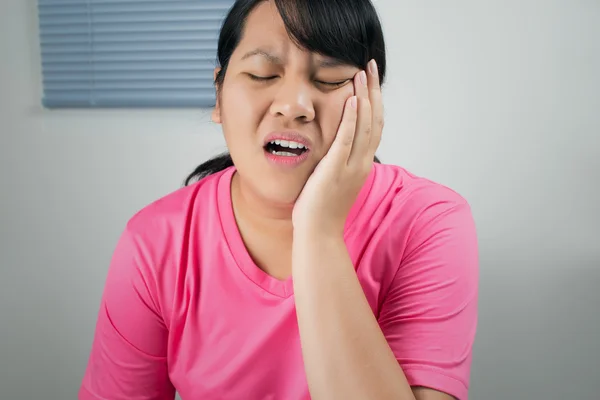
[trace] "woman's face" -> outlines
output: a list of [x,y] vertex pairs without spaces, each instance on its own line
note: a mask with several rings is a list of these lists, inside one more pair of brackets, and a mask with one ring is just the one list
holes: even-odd
[[360,70],[353,66],[341,64],[335,60],[298,48],[289,37],[275,5],[271,2],[263,2],[254,9],[247,19],[243,37],[231,58],[213,115],[214,122],[221,124],[230,153],[238,171],[240,186],[245,190],[274,205],[290,205],[294,203],[310,175],[331,146],[342,118],[342,113],[345,101],[354,94],[353,77]]

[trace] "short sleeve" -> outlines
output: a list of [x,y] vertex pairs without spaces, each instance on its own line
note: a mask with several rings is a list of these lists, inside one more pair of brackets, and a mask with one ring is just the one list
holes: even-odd
[[478,300],[478,252],[475,225],[468,204],[455,204],[439,203],[424,211],[415,225],[406,246],[406,251],[383,303],[379,317],[380,326],[403,370],[410,385],[430,388],[449,394],[460,400],[467,400],[473,345],[476,333]]
[[101,399],[120,400],[173,400],[175,395],[175,390],[169,380],[167,360],[167,344],[168,332],[162,318],[156,297],[155,273],[146,255],[151,252],[127,229],[120,238],[112,258],[100,306],[92,348],[87,367],[79,393],[79,400],[97,400]]

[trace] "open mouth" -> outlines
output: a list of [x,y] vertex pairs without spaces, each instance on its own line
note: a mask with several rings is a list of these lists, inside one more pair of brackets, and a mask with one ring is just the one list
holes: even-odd
[[304,145],[300,143],[292,141],[280,140],[273,140],[275,141],[268,142],[265,146],[265,150],[269,153],[277,156],[288,157],[297,157],[307,152],[308,148]]

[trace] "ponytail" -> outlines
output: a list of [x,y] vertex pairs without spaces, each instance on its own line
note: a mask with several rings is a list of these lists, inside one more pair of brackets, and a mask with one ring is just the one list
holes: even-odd
[[224,153],[207,161],[200,165],[186,178],[185,182],[185,186],[187,186],[194,182],[198,181],[210,175],[217,173],[226,169],[233,166],[233,161],[229,153]]

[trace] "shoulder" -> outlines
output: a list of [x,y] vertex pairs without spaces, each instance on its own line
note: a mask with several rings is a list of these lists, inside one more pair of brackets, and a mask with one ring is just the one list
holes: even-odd
[[469,206],[468,202],[463,196],[453,189],[444,185],[424,177],[418,176],[402,167],[394,165],[375,164],[375,178],[374,176],[373,190],[381,195],[384,194],[393,194],[389,198],[396,206],[411,207],[417,209],[426,208],[436,204],[442,203],[449,207],[460,206]]
[[113,254],[110,271],[115,280],[124,280],[130,282],[138,282],[149,290],[163,318],[168,321],[174,297],[182,290],[178,284],[181,268],[185,268],[185,264],[180,261],[189,255],[190,251],[198,252],[200,246],[190,246],[191,242],[198,241],[199,236],[215,237],[203,234],[208,229],[213,229],[220,219],[214,216],[217,212],[217,195],[220,187],[227,183],[222,178],[226,178],[230,171],[226,170],[205,178],[193,184],[176,190],[152,202],[135,213],[128,221],[119,239]]
[[228,169],[206,177],[199,181],[187,186],[178,189],[156,200],[139,210],[128,220],[126,228],[132,234],[148,236],[162,236],[167,232],[183,228],[190,223],[190,219],[200,217],[204,213],[214,214],[217,201],[217,195],[221,178],[232,172]]
[[129,243],[128,247],[133,256],[155,273],[168,273],[178,268],[178,260],[184,252],[188,250],[190,239],[207,236],[202,233],[208,230],[219,231],[213,228],[221,223],[218,217],[218,198],[219,188],[222,188],[231,171],[228,169],[204,178],[198,182],[178,189],[152,202],[135,213],[126,223],[121,239]]
[[366,201],[360,213],[361,223],[356,227],[364,232],[373,231],[375,237],[379,237],[396,256],[404,259],[416,249],[424,249],[423,244],[432,242],[443,243],[446,236],[451,236],[455,239],[466,238],[471,246],[475,246],[475,226],[470,205],[466,199],[456,191],[446,186],[426,178],[418,176],[399,166],[375,164],[372,183]]
[[459,210],[466,215],[471,215],[470,205],[466,199],[456,191],[444,185],[423,177],[414,174],[402,167],[393,165],[375,164],[373,181],[367,201],[366,208],[370,213],[381,213],[381,220],[388,220],[391,225],[405,230],[406,234],[413,233],[421,227],[434,219],[442,217],[447,213]]

